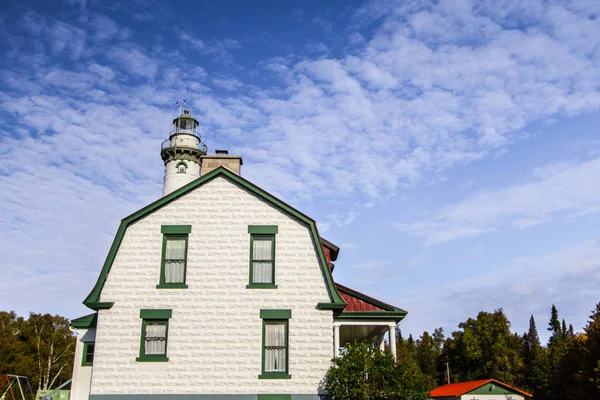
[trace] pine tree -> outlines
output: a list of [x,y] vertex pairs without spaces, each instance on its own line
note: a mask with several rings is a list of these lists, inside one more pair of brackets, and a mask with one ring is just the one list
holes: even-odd
[[589,385],[588,390],[590,397],[595,399],[600,398],[600,303],[598,303],[590,316],[590,320],[584,330],[586,336],[585,347],[585,355],[584,382]]
[[560,340],[561,332],[561,327],[560,322],[558,317],[558,313],[557,309],[553,303],[551,310],[551,318],[549,324],[548,330],[551,334],[548,345],[550,346],[553,342]]
[[569,324],[568,333],[568,338],[571,339],[575,337],[574,329],[573,328],[572,324]]

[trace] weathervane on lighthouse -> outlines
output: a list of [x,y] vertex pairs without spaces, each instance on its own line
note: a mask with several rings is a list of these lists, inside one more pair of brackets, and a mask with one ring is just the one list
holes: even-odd
[[178,111],[178,116],[173,119],[173,129],[170,131],[169,138],[161,144],[161,157],[165,166],[165,172],[163,190],[163,196],[170,193],[192,181],[199,177],[201,173],[201,157],[207,154],[207,146],[201,141],[201,137],[198,131],[199,122],[190,114],[189,108],[187,108],[187,100],[184,98],[182,102],[177,101]]

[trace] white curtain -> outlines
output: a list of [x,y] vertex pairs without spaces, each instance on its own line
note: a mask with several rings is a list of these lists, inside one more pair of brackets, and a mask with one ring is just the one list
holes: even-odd
[[256,237],[253,241],[253,283],[273,283],[273,277],[272,240],[269,238],[262,239]]
[[145,355],[159,355],[166,354],[166,335],[167,323],[162,321],[149,321],[146,323],[145,344]]
[[165,283],[184,283],[184,276],[186,253],[185,255],[186,247],[186,240],[182,238],[173,239],[169,238],[166,243],[165,262]]
[[286,355],[285,332],[285,323],[265,323],[265,372],[286,372]]

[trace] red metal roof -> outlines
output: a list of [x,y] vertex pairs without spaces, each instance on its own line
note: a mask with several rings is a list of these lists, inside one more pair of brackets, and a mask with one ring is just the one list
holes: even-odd
[[448,384],[440,387],[434,390],[430,393],[430,397],[447,397],[460,396],[478,388],[485,385],[489,383],[494,383],[498,385],[515,391],[527,397],[532,397],[532,395],[519,389],[513,387],[497,380],[493,379],[485,379],[487,380],[482,380],[459,383],[452,384]]
[[[371,302],[367,301],[368,296],[362,294],[336,283],[336,286],[340,295],[347,305],[344,309],[344,312],[354,312],[387,311]],[[360,298],[353,293],[353,292],[363,296]]]

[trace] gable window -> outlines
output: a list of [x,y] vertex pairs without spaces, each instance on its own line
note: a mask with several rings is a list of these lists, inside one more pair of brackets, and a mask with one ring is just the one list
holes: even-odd
[[289,353],[289,320],[291,317],[291,310],[261,310],[260,315],[263,321],[262,344],[262,363],[260,379],[291,379],[288,369],[289,363],[288,359]]
[[191,230],[191,225],[164,225],[160,228],[163,235],[163,243],[161,261],[160,283],[156,288],[187,288],[186,281],[187,258],[188,244],[188,237]]
[[91,366],[93,363],[95,344],[94,342],[84,342],[83,345],[83,349],[82,366]]
[[276,288],[275,279],[275,236],[278,232],[278,226],[258,226],[252,225],[247,228],[250,235],[250,272],[248,288]]
[[168,361],[167,353],[168,331],[169,320],[172,315],[172,310],[163,310],[145,309],[140,311],[140,318],[142,318],[141,340],[140,347],[140,353],[136,361],[149,362],[163,362]]

